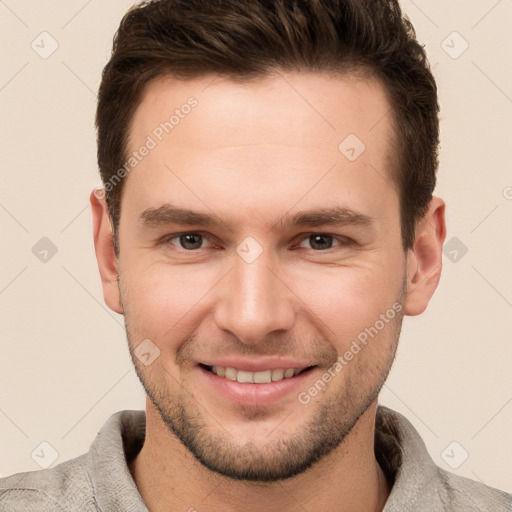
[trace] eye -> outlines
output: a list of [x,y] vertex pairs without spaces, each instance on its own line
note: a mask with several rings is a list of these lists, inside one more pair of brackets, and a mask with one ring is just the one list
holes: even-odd
[[168,235],[166,236],[159,241],[159,244],[162,245],[170,244],[174,245],[173,241],[177,239],[178,241],[179,248],[189,251],[201,249],[204,241],[209,240],[209,238],[200,233],[194,232],[187,232],[183,233]]
[[[325,251],[338,246],[347,246],[352,243],[351,239],[341,236],[338,237],[330,234],[318,233],[314,233],[306,235],[299,247],[303,247],[303,242],[309,242],[311,248],[315,251]],[[338,244],[333,246],[333,242],[335,242]]]
[[[186,232],[182,233],[176,233],[167,235],[158,241],[158,245],[177,245],[179,249],[189,252],[207,248],[209,248],[204,246],[204,242],[209,242],[214,245],[211,238],[200,232]],[[304,246],[305,243],[309,243],[312,250],[316,252],[326,252],[333,248],[340,247],[349,246],[354,243],[351,239],[343,236],[338,236],[325,233],[310,233],[302,236],[302,241],[297,247],[309,248]]]

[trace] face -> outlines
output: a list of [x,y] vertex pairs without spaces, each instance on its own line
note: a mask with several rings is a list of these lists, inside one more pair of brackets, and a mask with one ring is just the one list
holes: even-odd
[[[207,468],[232,478],[266,481],[286,478],[302,472],[341,443],[364,412],[374,403],[392,364],[404,312],[406,261],[401,244],[398,194],[391,176],[389,106],[381,84],[367,79],[291,73],[271,76],[244,85],[213,77],[184,82],[167,77],[151,83],[132,120],[129,154],[145,145],[152,147],[129,174],[124,185],[119,232],[119,299],[125,319],[130,350],[139,378],[164,423]],[[172,127],[163,124],[176,112]]]

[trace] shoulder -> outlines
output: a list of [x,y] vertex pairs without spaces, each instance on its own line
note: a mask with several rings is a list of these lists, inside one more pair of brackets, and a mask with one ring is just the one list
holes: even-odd
[[512,494],[507,493],[479,482],[457,475],[439,468],[439,479],[438,490],[440,498],[447,506],[447,510],[458,510],[473,511],[477,512],[485,510],[496,512],[512,512]]
[[62,463],[53,468],[14,474],[8,477],[0,479],[0,510],[6,512],[67,511],[75,511],[94,512],[98,510],[95,504],[93,491],[87,468],[88,462],[87,453],[78,457]]
[[134,457],[144,443],[145,429],[145,412],[127,410],[115,413],[106,422],[96,436],[88,452],[49,469],[19,473],[0,479],[0,512],[62,512],[94,512],[112,510],[144,510],[144,506],[126,462]]
[[457,511],[472,512],[512,512],[512,495],[489,486],[455,474],[441,468],[434,462],[418,432],[406,418],[397,412],[379,405],[376,420],[375,452],[380,464],[394,482],[385,508],[385,512],[400,512],[404,510],[411,512],[453,512]]

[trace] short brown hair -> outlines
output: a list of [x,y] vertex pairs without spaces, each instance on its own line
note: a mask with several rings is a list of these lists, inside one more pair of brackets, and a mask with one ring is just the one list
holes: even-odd
[[104,184],[111,184],[106,190],[106,199],[113,227],[115,252],[119,256],[118,233],[123,181],[112,187],[112,179],[126,161],[130,122],[146,87],[151,80],[166,75],[185,80],[213,74],[246,81],[266,76],[276,70],[327,72],[341,73],[366,69],[384,85],[392,107],[394,167],[392,178],[399,192],[402,241],[404,250],[411,248],[414,243],[416,222],[425,215],[435,187],[438,162],[439,128],[437,90],[423,47],[417,42],[413,26],[402,13],[397,0],[154,0],[140,3],[126,13],[115,36],[111,58],[104,69],[99,90],[96,118],[99,169]]

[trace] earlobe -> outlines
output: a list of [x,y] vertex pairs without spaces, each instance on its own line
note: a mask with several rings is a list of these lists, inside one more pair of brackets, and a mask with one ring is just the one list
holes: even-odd
[[119,314],[123,314],[118,283],[118,260],[114,251],[112,228],[103,190],[95,189],[91,193],[90,198],[93,226],[93,234],[96,256],[103,287],[104,299],[109,308]]
[[421,314],[426,308],[439,283],[442,267],[442,249],[446,235],[445,212],[445,202],[434,196],[429,204],[429,208],[423,219],[418,222],[416,226],[415,241],[413,247],[407,253],[407,295],[404,305],[404,314],[413,316]]

